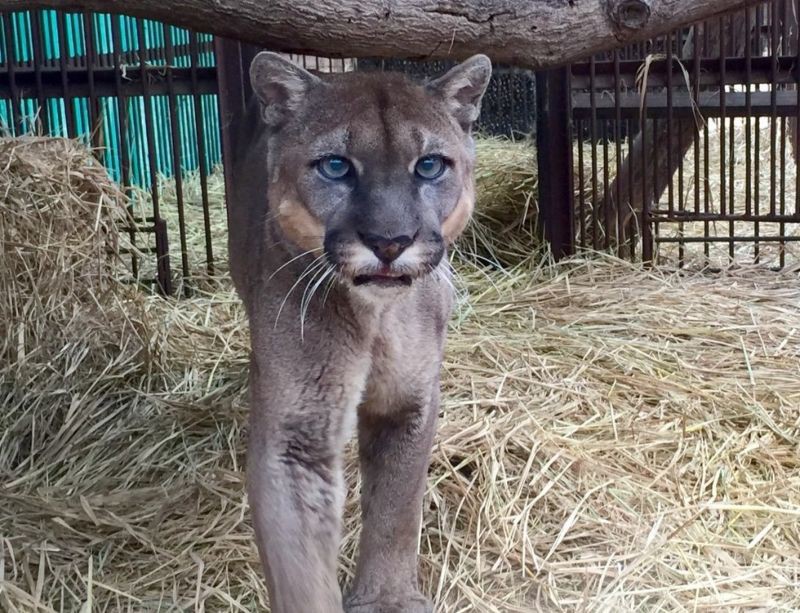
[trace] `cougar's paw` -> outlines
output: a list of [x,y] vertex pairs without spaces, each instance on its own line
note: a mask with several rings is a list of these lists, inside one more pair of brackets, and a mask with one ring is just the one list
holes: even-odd
[[345,608],[345,613],[433,613],[433,603],[418,592],[411,592],[407,594],[382,595],[374,600],[362,599],[355,595],[346,599]]

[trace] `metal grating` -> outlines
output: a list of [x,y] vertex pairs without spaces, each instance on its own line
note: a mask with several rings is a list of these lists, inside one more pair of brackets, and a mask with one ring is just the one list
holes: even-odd
[[[215,60],[212,37],[150,21],[98,13],[69,13],[51,10],[0,13],[0,130],[11,135],[33,133],[80,138],[93,147],[113,178],[127,188],[133,200],[127,232],[134,281],[156,283],[161,292],[172,293],[175,279],[187,287],[191,271],[184,219],[185,196],[182,181],[185,173],[198,173],[206,234],[204,259],[206,272],[214,271],[215,256],[210,238],[208,176],[221,161]],[[171,178],[174,183],[174,215],[166,215],[162,207],[163,178]],[[172,277],[168,233],[178,234],[180,270]],[[137,253],[155,256],[143,262]]]
[[[744,11],[671,33],[657,39],[597,56],[550,75],[551,84],[569,83],[560,102],[570,109],[569,119],[555,124],[543,116],[541,126],[560,135],[561,153],[551,166],[567,157],[574,166],[570,198],[574,197],[574,220],[556,252],[568,253],[577,248],[613,251],[622,257],[676,266],[718,267],[747,261],[779,267],[800,256],[800,179],[796,170],[796,135],[799,116],[800,52],[798,45],[798,0],[771,0]],[[542,224],[564,224],[566,217],[549,214],[567,200],[563,189],[547,188],[542,194]],[[553,172],[546,159],[543,172]]]

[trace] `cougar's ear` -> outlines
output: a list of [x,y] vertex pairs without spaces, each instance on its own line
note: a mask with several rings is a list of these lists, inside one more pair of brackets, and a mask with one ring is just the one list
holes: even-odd
[[480,104],[489,82],[492,71],[491,61],[486,55],[478,54],[455,66],[442,76],[427,84],[428,90],[444,99],[451,113],[465,131],[468,131],[480,114]]
[[272,127],[278,127],[287,120],[290,115],[298,110],[309,89],[322,82],[319,78],[280,55],[272,52],[261,52],[253,60],[250,67],[250,79],[253,90],[261,103],[263,117],[266,123]]

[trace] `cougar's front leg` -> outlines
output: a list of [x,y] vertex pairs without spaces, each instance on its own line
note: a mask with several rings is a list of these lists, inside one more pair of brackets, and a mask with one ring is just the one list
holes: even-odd
[[342,471],[342,451],[347,411],[355,412],[355,406],[348,407],[319,395],[319,388],[299,382],[293,385],[259,375],[253,359],[251,367],[251,430],[248,445],[248,492],[260,556],[266,573],[272,613],[342,613],[342,602],[336,572],[344,491]]
[[371,412],[368,405],[360,411],[358,432],[362,477],[361,501],[363,525],[356,575],[346,603],[348,613],[426,613],[432,610],[432,603],[419,592],[417,582],[417,551],[426,478],[439,407],[438,383],[427,401],[399,407],[390,412]]

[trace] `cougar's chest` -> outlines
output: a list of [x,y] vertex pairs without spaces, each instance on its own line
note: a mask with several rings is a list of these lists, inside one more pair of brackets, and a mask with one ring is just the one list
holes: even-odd
[[389,412],[410,404],[414,404],[427,397],[438,380],[444,336],[444,331],[436,325],[436,319],[419,310],[409,311],[399,310],[388,315],[381,323],[371,344],[370,367],[362,404],[365,410],[382,413]]

